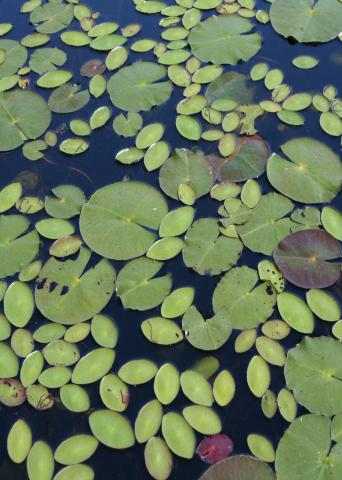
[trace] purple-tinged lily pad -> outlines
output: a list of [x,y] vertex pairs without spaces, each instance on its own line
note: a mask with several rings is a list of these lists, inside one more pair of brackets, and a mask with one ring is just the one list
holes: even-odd
[[102,73],[106,70],[106,66],[102,60],[98,59],[91,59],[89,60],[83,64],[80,70],[81,75],[90,78]]
[[332,285],[340,278],[341,268],[340,264],[329,262],[329,260],[334,260],[340,258],[341,254],[341,250],[338,241],[325,231],[309,229],[297,232],[290,235],[283,239],[278,245],[273,255],[277,265],[284,275],[286,279],[295,285],[304,288],[324,288]]
[[221,461],[208,469],[200,478],[200,480],[275,480],[275,475],[274,473],[267,464],[251,456],[243,455],[234,456]]
[[232,453],[234,446],[232,439],[228,436],[224,434],[217,434],[205,437],[198,445],[196,451],[201,460],[207,463],[212,464],[216,463],[228,457]]

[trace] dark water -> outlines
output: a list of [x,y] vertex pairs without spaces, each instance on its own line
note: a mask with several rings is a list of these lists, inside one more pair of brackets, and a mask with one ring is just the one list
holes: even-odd
[[[37,175],[39,182],[33,191],[26,191],[44,196],[51,188],[65,182],[81,187],[88,196],[101,186],[127,178],[158,184],[158,171],[147,173],[142,163],[132,166],[124,166],[114,160],[115,154],[122,148],[134,145],[134,139],[124,139],[113,133],[111,122],[91,135],[89,151],[75,158],[63,155],[56,148],[47,150],[46,160],[31,162],[23,157],[20,149],[0,154],[1,188],[15,179],[20,172],[29,171]],[[320,46],[292,44],[274,33],[270,24],[260,27],[265,41],[259,54],[246,64],[225,69],[248,73],[252,65],[265,60],[273,67],[281,68],[285,74],[285,82],[293,86],[295,91],[322,91],[324,86],[331,83],[338,87],[340,65],[333,62],[334,54],[338,55],[341,47],[337,40]],[[223,432],[231,436],[235,444],[235,453],[248,453],[246,438],[250,432],[265,434],[276,446],[287,424],[278,414],[270,421],[261,414],[260,401],[249,392],[246,382],[247,365],[254,352],[238,355],[234,352],[234,333],[229,342],[213,354],[220,360],[221,368],[228,368],[233,373],[237,386],[236,397],[227,408],[218,409],[224,425]],[[6,438],[9,428],[17,418],[24,418],[31,426],[35,440],[42,439],[48,441],[53,448],[70,435],[89,431],[87,415],[72,414],[57,404],[51,411],[38,412],[26,404],[17,409],[1,408],[0,413],[0,479],[27,479],[25,465],[13,465],[6,455]],[[159,347],[148,342],[141,333],[140,322],[146,318],[159,314],[159,308],[143,313],[123,309],[118,299],[114,297],[104,311],[114,318],[119,327],[120,333],[114,370],[118,370],[123,363],[134,358],[149,357],[160,365],[166,361],[174,363],[181,371],[188,368],[205,354],[194,349],[185,341],[174,347]],[[138,445],[128,450],[116,451],[100,446],[92,459],[87,463],[94,468],[97,480],[135,479],[144,480],[149,478],[144,466],[143,454],[144,446]],[[281,144],[295,137],[308,136],[322,141],[338,152],[340,141],[321,132],[318,113],[305,110],[306,126],[279,128],[280,124],[272,113],[256,122],[260,134],[269,142],[272,151],[278,151]],[[113,20],[124,26],[129,23],[141,23],[144,27],[137,38],[158,38],[162,30],[158,25],[160,15],[147,16],[137,13],[131,0],[88,0],[86,4],[102,13],[100,21]],[[185,267],[180,258],[166,262],[164,269],[173,274],[173,288],[189,285],[196,287],[195,304],[205,316],[212,316],[211,297],[219,277],[200,276]],[[161,120],[166,126],[165,139],[174,147],[192,148],[195,143],[184,139],[177,133],[174,123],[175,106],[182,94],[182,89],[175,87],[170,102],[143,114],[144,125]],[[0,0],[0,22],[12,22],[15,26],[6,38],[19,39],[32,31],[27,15],[19,14],[21,0]],[[105,58],[104,54],[91,51],[88,47],[68,48],[60,42],[56,33],[48,46],[59,46],[69,54],[64,68],[74,71],[74,81],[87,88],[88,80],[79,75],[80,66],[91,58]],[[173,479],[196,480],[207,466],[196,457],[190,461],[174,457]],[[133,422],[142,405],[153,398],[152,382],[137,388],[130,388],[131,402],[125,413]],[[88,119],[94,109],[110,103],[106,94],[98,100],[92,99],[82,111],[67,115],[53,114],[52,130],[74,118]],[[318,56],[320,65],[310,72],[292,67],[291,60],[302,53]],[[196,202],[196,217],[215,216],[219,204],[206,197]],[[272,367],[272,390],[277,393],[284,385],[282,368]],[[260,257],[245,250],[238,264],[256,267]],[[101,407],[97,383],[89,388],[92,398],[92,408]],[[180,410],[189,403],[180,393],[177,400],[164,410]],[[293,332],[285,341],[287,348],[295,345],[302,337]],[[97,345],[89,338],[80,345],[82,355]],[[257,100],[269,99],[269,94],[260,84],[257,89]],[[215,144],[200,141],[198,146],[208,153],[214,152]],[[29,326],[34,330],[43,322],[37,311]],[[320,322],[315,333],[328,334],[329,327]],[[265,193],[270,189],[266,179],[260,179]],[[154,61],[153,53],[145,53],[141,58]],[[71,135],[67,132],[59,135],[59,142]],[[134,61],[139,56],[131,52],[129,61]],[[176,202],[168,198],[170,208],[176,207]],[[39,93],[47,97],[49,93],[40,88]],[[260,9],[269,5],[260,1]],[[113,108],[113,117],[120,112]],[[123,265],[117,262],[118,270]],[[301,294],[300,289],[292,289]]]

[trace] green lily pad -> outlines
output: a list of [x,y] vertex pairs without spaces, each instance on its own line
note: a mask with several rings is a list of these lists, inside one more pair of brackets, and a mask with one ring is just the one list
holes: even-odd
[[342,375],[341,366],[342,354],[339,341],[328,337],[321,337],[313,338],[305,337],[301,343],[289,351],[285,366],[285,377],[288,388],[292,390],[297,402],[304,406],[311,412],[328,416],[334,415],[340,412],[340,407],[342,395],[342,385],[341,381]]
[[55,88],[67,82],[71,79],[72,75],[73,74],[69,71],[63,70],[54,70],[44,74],[44,75],[37,80],[37,85],[43,88]]
[[67,220],[62,219],[50,218],[40,220],[40,221],[36,223],[35,227],[38,232],[42,236],[46,238],[55,240],[60,238],[65,237],[74,233],[74,227],[72,223]]
[[80,90],[80,85],[66,84],[62,85],[52,92],[50,96],[48,101],[48,105],[51,111],[57,113],[71,113],[79,110],[85,106],[88,102],[90,98],[89,90]]
[[[119,182],[107,186],[95,192],[89,201],[83,206],[80,219],[80,228],[83,239],[94,251],[108,258],[117,259],[129,259],[143,255],[154,242],[156,238],[155,234],[146,229],[158,230],[162,219],[167,213],[167,205],[162,195],[154,188],[139,182]],[[101,236],[97,235],[100,230],[102,232]],[[113,237],[117,238],[115,242],[112,241]]]
[[132,112],[128,112],[126,118],[124,114],[121,114],[116,117],[113,122],[113,128],[116,133],[124,137],[134,137],[142,127],[143,123],[143,117],[138,113]]
[[76,186],[70,185],[60,185],[60,186],[53,188],[52,191],[56,198],[47,196],[45,199],[45,209],[49,216],[56,218],[68,219],[80,214],[82,205],[85,203],[86,199],[84,194],[82,190]]
[[289,159],[289,160],[283,158],[274,153],[267,162],[267,177],[273,187],[285,195],[296,201],[304,203],[315,203],[330,202],[336,195],[340,188],[342,180],[342,164],[337,155],[327,146],[315,140],[308,138],[297,138],[284,144],[281,148],[283,152]]
[[301,69],[310,69],[315,67],[318,65],[319,61],[317,58],[309,55],[303,55],[301,56],[295,57],[292,61],[293,65]]
[[161,270],[163,263],[147,258],[140,258],[131,261],[122,268],[117,279],[117,292],[125,308],[135,309],[143,311],[153,308],[161,303],[171,290],[172,280],[170,274],[154,278],[153,277]]
[[45,151],[48,147],[48,145],[42,140],[35,140],[30,142],[26,142],[23,146],[22,150],[25,157],[26,158],[32,161],[35,161],[40,159],[44,157],[44,155],[43,151]]
[[37,285],[35,291],[35,299],[37,307],[46,318],[55,322],[67,325],[72,325],[86,320],[92,317],[104,308],[109,301],[114,291],[115,279],[115,271],[108,261],[103,259],[96,266],[84,273],[84,271],[91,257],[91,252],[82,247],[76,260],[67,260],[64,262],[59,261],[54,258],[49,259],[40,272]]
[[191,187],[195,194],[195,198],[199,198],[209,192],[214,182],[212,170],[205,156],[200,150],[194,151],[183,149],[176,149],[173,155],[169,159],[165,161],[160,170],[159,181],[161,189],[171,198],[178,199],[178,189],[181,184],[185,184]]
[[245,224],[237,227],[238,234],[246,247],[255,252],[263,253],[267,255],[271,255],[273,251],[282,239],[291,233],[292,219],[283,217],[292,211],[294,205],[289,199],[282,195],[275,193],[270,193],[263,196],[258,204],[252,212]]
[[212,16],[207,19],[192,29],[188,38],[192,53],[203,62],[211,62],[217,65],[224,64],[236,65],[240,60],[247,61],[257,53],[261,47],[262,39],[261,34],[257,33],[247,33],[252,30],[253,26],[249,20],[233,14],[233,15]]
[[172,91],[172,83],[168,81],[160,81],[166,76],[166,70],[163,66],[148,62],[137,62],[129,66],[123,68],[109,79],[107,86],[108,92],[110,95],[112,103],[117,107],[127,111],[136,112],[149,110],[154,106],[162,104],[168,100]]
[[48,3],[38,7],[33,10],[30,16],[30,22],[35,25],[38,32],[45,34],[50,34],[58,32],[68,26],[71,22],[73,18],[74,8],[71,4],[64,4],[63,0],[55,0],[52,2],[48,2]]
[[15,90],[10,92],[0,93],[0,151],[12,150],[22,145],[25,140],[37,138],[45,132],[49,125],[51,120],[51,114],[44,99],[38,95],[29,91]]
[[217,313],[224,311],[232,324],[233,328],[242,329],[249,329],[257,326],[267,320],[272,314],[276,300],[276,293],[270,284],[266,282],[257,285],[258,281],[258,272],[246,266],[231,269],[223,276],[214,291],[213,298],[213,304],[214,312]]
[[341,255],[340,245],[338,241],[324,230],[307,229],[302,231],[296,232],[288,236],[281,241],[274,252],[274,260],[286,279],[295,285],[304,288],[325,288],[334,284],[340,278],[340,265],[336,263],[330,262],[330,260],[339,259]]
[[63,141],[59,146],[60,151],[68,155],[77,155],[81,154],[86,151],[89,147],[89,143],[81,138],[76,137],[74,138],[70,138]]
[[285,37],[293,37],[300,42],[327,42],[333,39],[340,33],[342,20],[342,11],[341,6],[338,1],[334,0],[273,0],[270,12],[270,17],[271,23],[276,32]]
[[237,455],[220,461],[208,469],[200,478],[200,480],[218,480],[222,478],[232,480],[275,480],[275,474],[267,464],[254,457],[245,455]]
[[87,45],[91,42],[91,40],[88,35],[84,32],[79,31],[75,30],[69,30],[61,33],[61,40],[67,45],[77,47],[79,47]]
[[219,312],[211,318],[205,319],[197,309],[196,306],[191,306],[185,313],[182,320],[182,327],[185,332],[186,340],[193,346],[201,350],[211,351],[219,349],[230,337],[232,330],[232,326],[228,319],[228,315],[224,312]]
[[240,240],[219,235],[219,228],[217,220],[213,218],[204,218],[196,221],[187,232],[185,237],[185,241],[183,249],[183,260],[186,266],[193,269],[196,272],[202,275],[217,275],[224,271],[229,270],[232,266],[236,264],[242,251],[242,245]]
[[4,51],[6,55],[5,58],[0,65],[0,78],[11,75],[17,72],[18,68],[22,67],[26,61],[28,55],[27,50],[24,46],[20,45],[16,40],[10,40],[0,39],[0,49]]
[[[275,465],[278,480],[286,480],[290,478],[293,480],[301,480],[308,477],[312,480],[323,480],[338,479],[342,474],[342,443],[333,444],[332,435],[332,426],[331,419],[319,415],[309,414],[296,419],[285,432],[278,445]],[[305,462],[303,462],[303,453],[305,456]]]
[[39,237],[36,231],[25,233],[28,230],[30,223],[23,215],[0,215],[0,279],[14,274],[20,271],[22,267],[30,263],[37,255],[39,248]]

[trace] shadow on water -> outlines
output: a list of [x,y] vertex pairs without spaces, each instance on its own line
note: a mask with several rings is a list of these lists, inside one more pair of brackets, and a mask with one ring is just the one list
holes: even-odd
[[[31,162],[23,157],[20,150],[0,154],[1,176],[1,188],[17,177],[19,172],[29,171],[34,173],[39,183],[32,190],[42,196],[61,183],[71,183],[81,187],[88,196],[103,185],[127,178],[158,185],[158,172],[147,173],[141,163],[128,167],[114,161],[115,154],[121,149],[133,145],[134,139],[126,139],[116,136],[110,123],[90,136],[90,149],[79,157],[67,157],[56,149],[49,149],[46,160]],[[321,91],[326,84],[335,83],[339,77],[338,50],[340,46],[337,41],[318,46],[292,44],[276,34],[269,24],[262,27],[264,43],[260,53],[246,64],[226,68],[247,74],[253,64],[266,60],[272,67],[284,70],[286,83],[294,86],[295,91]],[[259,400],[252,396],[246,384],[246,368],[254,351],[241,355],[235,354],[234,347],[234,333],[228,343],[214,354],[220,361],[221,367],[230,369],[237,381],[237,395],[228,408],[219,410],[223,423],[223,432],[231,436],[235,444],[235,453],[247,453],[246,435],[255,432],[267,435],[276,445],[287,425],[278,413],[273,420],[267,420],[261,412]],[[53,447],[70,435],[89,431],[86,415],[70,414],[57,403],[51,411],[37,412],[26,404],[17,409],[2,408],[0,412],[0,479],[27,479],[25,465],[14,465],[8,459],[5,449],[7,432],[16,419],[22,417],[30,424],[35,439],[46,439]],[[160,347],[151,344],[141,335],[140,324],[145,318],[159,314],[158,308],[145,314],[123,309],[118,299],[114,297],[104,311],[114,318],[120,330],[115,370],[131,358],[148,357],[160,364],[172,361],[181,371],[189,367],[204,354],[194,349],[185,341],[174,347]],[[149,479],[144,466],[142,444],[128,450],[115,451],[102,446],[88,463],[95,469],[97,480]],[[256,122],[259,132],[269,143],[272,151],[278,151],[281,144],[294,137],[307,136],[323,141],[338,152],[340,141],[321,133],[316,112],[305,112],[306,122],[304,127],[282,127],[271,113]],[[144,26],[138,38],[159,38],[158,15],[144,15],[137,13],[131,0],[87,0],[88,5],[102,13],[101,20],[115,20],[123,26],[129,23],[140,23]],[[211,296],[217,282],[217,277],[200,276],[185,267],[179,257],[168,262],[164,268],[173,274],[173,287],[192,285],[196,290],[195,304],[206,317],[212,315]],[[180,137],[174,126],[174,109],[183,92],[176,86],[169,102],[144,114],[144,124],[160,121],[166,125],[165,139],[174,147],[192,148],[195,144]],[[12,22],[15,26],[8,37],[18,39],[32,31],[25,15],[19,14],[20,0],[0,0],[0,16],[2,22]],[[74,71],[74,81],[86,88],[88,80],[80,76],[79,71],[82,64],[91,58],[105,58],[104,54],[90,51],[89,47],[75,48],[62,46],[69,56],[65,68]],[[62,131],[58,136],[60,141],[68,137],[68,129],[64,132],[62,126],[73,118],[88,118],[95,108],[110,103],[108,95],[96,100],[92,99],[84,109],[74,114],[53,116],[52,130]],[[194,480],[208,467],[195,456],[191,461],[176,458],[171,478]],[[152,383],[131,389],[131,401],[126,413],[132,422],[143,404],[153,398]],[[318,57],[321,63],[312,71],[299,70],[292,65],[291,60],[301,54],[310,54]],[[218,203],[206,197],[196,202],[196,218],[216,215]],[[276,392],[285,385],[281,368],[272,367],[272,390]],[[238,264],[255,267],[261,257],[245,250]],[[97,384],[89,388],[94,409],[101,406]],[[169,409],[179,411],[188,403],[181,394]],[[79,346],[83,354],[94,348],[96,344],[89,338]],[[257,100],[269,99],[269,95],[262,85],[257,88]],[[293,332],[286,340],[286,346],[293,346],[301,337]],[[207,142],[199,142],[198,146],[208,153],[213,153],[215,147]],[[29,328],[36,329],[43,321],[37,311]],[[327,333],[328,327],[318,325],[316,334]],[[61,46],[58,34],[53,36],[52,46]],[[271,189],[263,177],[261,181],[264,193]],[[143,59],[153,60],[153,53],[145,53]],[[169,199],[169,208],[175,208],[176,202]],[[48,97],[48,92],[40,90],[40,94]],[[131,53],[130,62],[138,56]],[[120,112],[113,108],[113,115]],[[32,193],[29,184],[26,191]],[[301,294],[300,289],[292,289]],[[260,1],[261,8],[266,4]]]

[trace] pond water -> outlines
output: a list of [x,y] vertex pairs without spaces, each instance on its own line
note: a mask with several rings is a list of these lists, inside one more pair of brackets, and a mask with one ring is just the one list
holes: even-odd
[[[158,170],[147,173],[142,162],[132,165],[124,165],[115,161],[115,155],[121,149],[133,145],[134,138],[126,139],[115,134],[110,120],[106,126],[91,134],[89,150],[79,156],[65,156],[57,148],[49,149],[44,159],[33,163],[24,158],[20,149],[0,153],[1,177],[1,188],[15,179],[23,172],[32,172],[37,183],[32,190],[28,184],[26,192],[44,197],[55,186],[68,183],[79,186],[88,196],[102,186],[125,179],[142,181],[158,186]],[[262,25],[263,47],[252,60],[226,69],[248,74],[252,65],[265,61],[273,68],[280,68],[284,73],[286,82],[298,92],[321,92],[325,85],[338,83],[341,67],[341,43],[337,40],[317,45],[303,45],[289,41],[274,32],[271,25]],[[278,413],[272,420],[267,420],[260,410],[260,400],[252,395],[246,383],[246,368],[255,351],[240,355],[234,352],[234,341],[238,332],[234,332],[229,341],[213,354],[219,359],[221,368],[230,370],[235,378],[237,394],[229,407],[220,409],[224,432],[233,439],[235,453],[249,453],[246,438],[249,433],[255,432],[266,435],[276,446],[288,425]],[[16,419],[24,418],[32,429],[34,438],[46,440],[54,448],[63,440],[73,434],[89,432],[87,414],[73,414],[67,411],[57,401],[53,409],[40,412],[25,404],[17,408],[0,407],[0,478],[27,479],[25,464],[15,465],[9,459],[5,450],[7,432]],[[141,334],[140,323],[146,318],[159,315],[159,307],[143,313],[124,309],[116,296],[103,311],[114,318],[119,328],[119,341],[116,350],[115,371],[127,361],[136,358],[150,358],[159,365],[171,361],[181,371],[190,367],[205,354],[184,341],[173,347],[163,347],[149,343]],[[150,478],[144,466],[144,444],[122,451],[116,451],[100,445],[96,453],[87,463],[94,468],[97,480],[120,479],[144,480]],[[322,141],[338,153],[341,139],[328,136],[320,129],[317,112],[305,111],[306,122],[303,127],[281,126],[272,113],[256,121],[259,132],[269,143],[271,151],[278,152],[282,144],[295,137],[307,136]],[[158,25],[159,15],[145,15],[137,12],[131,0],[87,0],[87,4],[95,11],[101,12],[101,21],[113,20],[123,26],[132,23],[140,23],[143,27],[138,37],[159,39],[161,30]],[[212,315],[211,295],[218,281],[216,276],[200,276],[184,265],[179,255],[166,263],[163,271],[172,272],[173,288],[191,285],[196,290],[194,303],[205,317]],[[175,105],[182,97],[182,89],[175,87],[171,99],[166,103],[143,114],[144,125],[159,121],[166,126],[164,138],[174,148],[192,148],[195,144],[207,154],[215,152],[216,143],[188,141],[180,136],[175,127]],[[87,89],[88,80],[79,74],[81,65],[90,58],[105,58],[105,54],[90,51],[88,47],[78,48],[66,47],[55,34],[52,46],[62,47],[69,57],[64,67],[74,73],[73,80]],[[33,31],[26,15],[19,14],[21,0],[0,0],[0,17],[2,22],[10,22],[15,25],[8,37],[18,39]],[[191,461],[174,457],[174,466],[171,479],[197,480],[208,466],[195,455]],[[113,109],[113,117],[121,111],[112,106],[106,94],[98,100],[92,99],[79,113],[68,115],[54,114],[50,130],[56,130],[72,118],[88,118],[97,106],[109,104]],[[131,390],[130,404],[125,414],[133,422],[141,406],[154,398],[152,386],[151,382]],[[218,204],[207,195],[196,202],[196,218],[215,216]],[[292,65],[292,59],[299,55],[313,55],[319,58],[320,64],[313,70],[300,70]],[[256,267],[262,256],[245,249],[237,265]],[[283,369],[271,366],[272,381],[271,388],[276,392],[284,386]],[[92,409],[102,408],[97,382],[87,388],[91,396]],[[189,403],[181,393],[167,410],[180,411]],[[79,345],[82,355],[95,347],[95,342],[89,337]],[[302,336],[293,331],[283,344],[287,347],[295,346]],[[331,325],[320,321],[314,334],[330,335]],[[37,310],[28,327],[34,331],[43,320]],[[260,181],[264,194],[271,189],[264,174]],[[257,84],[257,102],[265,98],[263,87]],[[287,290],[303,295],[303,290],[288,285]],[[178,202],[168,198],[169,209],[177,208]],[[154,61],[153,52],[143,54],[144,60]],[[71,134],[67,131],[58,134],[59,142]],[[39,93],[47,98],[50,92],[38,88]],[[132,52],[130,62],[142,57]],[[331,204],[338,207],[341,200],[337,197]],[[123,262],[113,262],[119,271]],[[266,2],[258,0],[256,4],[265,7]],[[340,294],[336,288],[330,290],[336,295]],[[32,81],[30,88],[34,91],[36,87]]]

